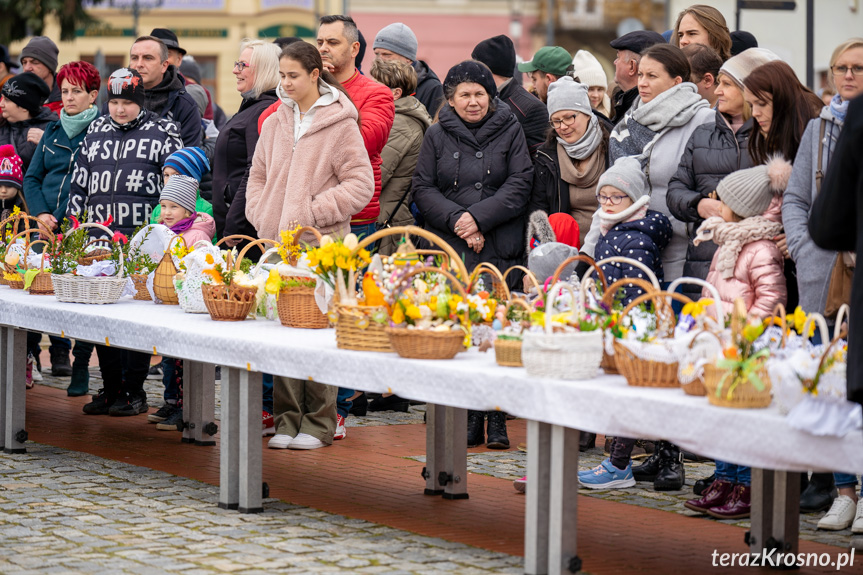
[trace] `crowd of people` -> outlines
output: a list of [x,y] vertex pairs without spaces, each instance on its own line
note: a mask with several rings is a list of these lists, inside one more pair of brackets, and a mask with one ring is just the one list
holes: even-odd
[[[468,268],[487,261],[502,269],[527,264],[542,282],[565,256],[578,252],[598,260],[620,255],[641,263],[604,263],[607,279],[642,278],[647,267],[664,285],[687,275],[715,285],[728,309],[739,296],[751,315],[769,316],[777,304],[832,316],[831,277],[837,268],[854,269],[853,253],[823,250],[810,237],[808,221],[853,99],[863,94],[863,38],[839,42],[829,61],[830,91],[823,99],[801,84],[790,66],[747,32],[730,32],[719,10],[696,4],[683,11],[668,34],[637,30],[615,39],[614,84],[591,52],[547,45],[518,65],[513,41],[504,35],[482,40],[440,79],[418,56],[417,36],[402,22],[386,26],[373,38],[374,63],[367,75],[359,71],[366,42],[350,16],[321,17],[316,46],[296,38],[243,41],[232,69],[243,102],[228,120],[201,84],[200,72],[170,30],[158,29],[133,41],[128,65],[108,77],[103,110],[94,107],[101,88],[97,69],[83,60],[58,67],[58,48],[48,37],[34,37],[21,52],[21,73],[10,75],[13,64],[3,49],[0,149],[0,207],[5,215],[16,206],[38,218],[44,228],[55,232],[64,218],[85,215],[126,234],[151,221],[163,223],[178,235],[243,245],[242,236],[278,240],[279,231],[298,223],[326,233],[368,235],[381,227],[414,223],[438,235],[463,256]],[[370,409],[407,409],[407,401],[392,395],[368,401],[361,392],[278,376],[265,378],[263,425],[274,449],[316,449],[346,437],[345,419]],[[657,490],[682,489],[685,474],[680,449],[663,440],[640,466],[631,465],[636,439],[613,438],[603,464],[580,473],[579,480],[587,488],[624,488],[649,480]],[[146,355],[96,345],[105,387],[83,410],[89,414],[134,415],[149,412],[142,384],[150,368]],[[818,528],[863,532],[863,503],[852,475],[817,473],[806,479],[800,507],[805,511],[827,510]],[[719,518],[741,518],[749,515],[749,468],[716,461],[716,475],[700,483],[687,508]],[[53,374],[71,377],[69,395],[86,395],[91,345],[76,342],[70,364],[71,341],[52,336],[50,354]],[[468,413],[468,446],[509,449],[505,413]],[[164,359],[165,406],[148,418],[169,430],[181,425],[182,361]],[[34,358],[30,372],[38,378],[38,333],[28,343]],[[634,283],[624,291],[626,303],[642,292]],[[685,295],[701,297],[701,286],[683,285]],[[510,275],[511,289],[522,290],[523,276]],[[393,253],[395,242],[381,242],[380,253]],[[582,448],[592,447],[595,436],[583,433]]]

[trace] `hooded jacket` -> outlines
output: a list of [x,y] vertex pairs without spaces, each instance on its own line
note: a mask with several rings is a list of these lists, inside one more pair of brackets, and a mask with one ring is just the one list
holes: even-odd
[[506,85],[501,88],[498,95],[499,99],[508,105],[522,127],[531,157],[534,158],[537,151],[544,143],[549,129],[549,117],[546,105],[540,100],[531,94],[513,79],[510,79]]
[[[425,220],[426,228],[446,241],[463,257],[469,270],[482,261],[490,262],[502,270],[525,262],[524,243],[527,209],[532,182],[533,168],[521,127],[506,104],[495,99],[496,110],[488,114],[483,125],[474,133],[448,104],[441,109],[438,122],[429,128],[424,139],[413,181],[414,200]],[[455,224],[466,211],[472,215],[485,239],[484,248],[477,254],[454,231]],[[510,287],[516,287],[521,277],[512,279]]]
[[[708,198],[722,179],[732,172],[753,167],[747,145],[755,121],[750,118],[735,134],[721,113],[716,110],[715,121],[698,126],[690,137],[676,172],[669,182],[666,199],[668,211],[678,220],[686,224],[689,240],[683,271],[684,276],[705,279],[717,247],[713,242],[704,242],[695,247],[693,242],[698,228],[704,220],[697,212],[698,203],[703,199]],[[683,293],[689,297],[698,297],[701,289],[691,286],[684,286]]]
[[0,145],[12,144],[15,148],[16,152],[22,161],[22,171],[26,174],[37,147],[36,143],[28,142],[27,137],[30,128],[36,128],[45,130],[47,125],[54,121],[58,120],[58,115],[47,107],[41,107],[38,114],[30,119],[12,123],[8,121],[0,124]]
[[440,80],[424,61],[418,60],[413,65],[417,75],[417,88],[414,96],[421,102],[429,114],[433,119],[444,102],[444,96],[442,84]]
[[136,119],[134,127],[120,129],[111,120],[110,116],[101,116],[91,124],[75,162],[66,216],[80,217],[86,210],[90,221],[105,221],[112,217],[111,229],[130,235],[136,228],[149,222],[152,209],[158,204],[162,186],[161,170],[165,160],[171,153],[183,147],[176,124],[144,109],[142,116]]
[[[636,260],[644,264],[655,273],[661,283],[664,277],[661,253],[671,240],[673,230],[670,220],[661,212],[649,210],[644,218],[621,222],[612,227],[603,237],[601,234],[593,255],[596,261],[618,256]],[[623,278],[643,278],[643,270],[620,262],[603,264],[601,268],[609,285]],[[624,288],[625,297],[623,303],[627,304],[644,292],[634,285]]]
[[[391,226],[409,225],[413,223],[413,217],[409,207],[412,200],[408,192],[416,165],[425,132],[431,124],[431,119],[422,104],[412,96],[406,96],[395,101],[395,120],[387,143],[381,155],[382,192],[379,199],[381,208],[377,221],[380,226],[388,221]],[[387,237],[381,240],[378,251],[386,256],[393,253],[397,246],[397,238]],[[404,196],[404,201],[394,214],[395,208]]]
[[[265,121],[253,159],[246,192],[246,216],[261,238],[278,239],[280,231],[290,229],[296,225],[313,226],[323,234],[346,235],[350,229],[351,216],[366,206],[374,191],[374,176],[357,123],[357,110],[339,90],[320,81],[321,91],[327,90],[306,114],[306,122],[311,114],[311,122],[300,126],[296,133],[294,103],[283,97],[281,106]],[[313,241],[312,237],[304,237],[303,241]]]
[[271,104],[279,103],[274,89],[261,94],[256,98],[245,98],[236,114],[223,126],[216,141],[215,158],[213,165],[213,183],[212,204],[218,237],[236,234],[241,234],[254,237],[256,232],[245,216],[245,197],[248,174],[259,138],[258,119]]
[[191,227],[180,235],[184,238],[186,245],[190,246],[194,245],[197,241],[202,241],[212,242],[215,234],[215,222],[211,215],[199,211]]
[[76,158],[87,133],[86,128],[73,138],[69,138],[60,121],[56,121],[47,126],[24,178],[24,187],[28,205],[33,215],[50,213],[60,222],[65,218],[74,166]]

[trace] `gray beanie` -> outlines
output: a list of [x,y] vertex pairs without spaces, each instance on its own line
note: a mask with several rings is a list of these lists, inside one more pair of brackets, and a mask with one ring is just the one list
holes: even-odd
[[625,156],[620,158],[599,178],[596,188],[598,194],[604,186],[610,186],[624,193],[631,198],[633,202],[644,196],[648,195],[646,178],[639,162],[635,157]]
[[160,200],[167,200],[175,203],[192,213],[196,213],[196,204],[199,181],[189,176],[179,175],[175,175],[170,178],[161,191]]
[[58,55],[59,51],[57,46],[50,38],[43,36],[37,36],[32,38],[22,50],[19,56],[20,61],[27,57],[37,60],[46,66],[52,73],[56,73],[58,65]]
[[774,194],[781,194],[787,187],[792,167],[790,162],[779,156],[773,156],[765,164],[731,173],[720,181],[716,189],[719,199],[741,218],[746,218],[763,214],[771,204]]
[[413,61],[417,60],[418,41],[413,31],[406,25],[402,23],[393,23],[380,30],[375,38],[373,45],[373,50],[379,48],[391,51]]
[[564,76],[549,85],[547,100],[547,105],[549,118],[558,111],[563,110],[573,110],[588,115],[592,115],[592,110],[588,94],[588,86],[577,82],[571,76]]
[[[553,276],[555,271],[560,264],[568,258],[579,254],[579,249],[560,242],[549,242],[540,245],[528,253],[528,268],[535,276],[540,286],[549,278]],[[559,280],[566,281],[574,272],[578,262],[571,262],[559,276]]]
[[756,47],[745,50],[739,54],[728,59],[721,67],[719,73],[725,74],[730,78],[742,89],[744,85],[745,80],[751,72],[760,66],[771,61],[781,59],[773,52],[765,48]]

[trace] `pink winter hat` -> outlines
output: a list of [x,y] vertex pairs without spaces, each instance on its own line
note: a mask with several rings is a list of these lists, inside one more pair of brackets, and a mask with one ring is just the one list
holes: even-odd
[[2,145],[0,148],[0,185],[11,186],[21,191],[23,183],[22,160],[17,154],[13,145]]

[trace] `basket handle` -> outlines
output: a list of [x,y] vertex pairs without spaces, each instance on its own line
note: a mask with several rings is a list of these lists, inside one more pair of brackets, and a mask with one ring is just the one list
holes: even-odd
[[436,267],[431,266],[416,268],[410,271],[401,278],[394,291],[394,298],[396,301],[403,290],[411,285],[407,280],[418,274],[429,272],[440,273],[448,279],[457,290],[464,300],[467,301],[467,293],[462,283],[451,273],[446,270]]
[[787,316],[785,306],[781,303],[777,303],[774,307],[770,320],[774,321],[777,316],[780,320],[780,328],[782,333],[780,345],[783,350],[786,346],[787,340]]
[[[584,293],[580,290],[576,291],[568,282],[564,282],[558,281],[552,285],[547,294],[545,305],[545,329],[547,334],[552,334],[552,311],[555,303],[564,289],[568,290],[571,295],[573,304],[570,313],[570,318],[576,318],[580,316],[584,306]],[[578,305],[579,312],[576,316],[576,305]]]
[[[633,259],[620,256],[615,256],[600,260],[596,264],[596,269],[600,269],[603,265],[611,263],[625,263],[638,268],[643,271],[652,285],[654,291],[662,289],[660,283],[654,272],[642,262]],[[585,283],[593,272],[594,267],[590,267],[585,273],[582,283]],[[637,279],[644,279],[642,278],[634,278]]]
[[654,285],[654,284],[642,278],[621,278],[609,286],[605,291],[602,298],[602,303],[611,308],[614,302],[614,298],[618,290],[625,287],[628,285],[634,285],[645,291],[645,293],[651,293],[660,289]]
[[504,282],[512,270],[516,269],[524,272],[531,282],[536,290],[537,290],[537,294],[542,294],[542,290],[536,277],[529,269],[524,266],[520,265],[514,265],[507,269],[503,274],[503,278]]
[[240,234],[234,234],[232,235],[226,236],[218,240],[215,245],[220,247],[226,240],[231,239],[237,239],[246,240],[252,242],[256,240],[248,235]]
[[244,247],[240,252],[237,257],[237,265],[240,263],[248,251],[251,247],[268,243],[275,247],[279,245],[276,241],[266,238],[261,238],[256,240],[253,240]]
[[[28,244],[28,248],[32,248],[33,245],[39,243],[43,244],[49,249],[51,248],[51,244],[46,240],[38,239]],[[39,271],[44,273],[44,265],[47,258],[44,250],[41,254]],[[26,253],[23,259],[24,263],[23,269],[27,270],[28,268]]]
[[[441,250],[429,249],[416,249],[415,252],[417,255],[424,256],[441,256],[442,260],[442,264],[444,269],[450,269],[450,259],[449,255],[445,252]],[[394,252],[393,256],[397,255]]]
[[517,305],[525,309],[529,313],[533,313],[534,309],[525,299],[521,298],[512,298],[508,303],[508,307],[513,307]]
[[505,296],[505,300],[509,300],[511,296],[503,275],[499,269],[494,265],[488,262],[480,262],[474,269],[470,276],[467,287],[467,291],[470,292],[481,273],[486,272],[493,276],[493,281],[499,281],[502,285]]
[[696,285],[709,290],[714,302],[713,308],[716,316],[717,325],[721,328],[724,324],[721,308],[722,299],[716,287],[702,279],[690,277],[682,277],[676,279],[669,284],[667,291],[674,292],[678,286],[686,284],[689,285]]
[[266,250],[262,255],[252,272],[252,276],[255,276],[259,273],[262,266],[268,259],[271,256],[278,253],[278,247],[274,246]]
[[834,327],[834,341],[840,339],[846,335],[848,330],[842,328],[843,323],[850,319],[850,307],[846,304],[842,304],[837,312]]
[[689,349],[691,350],[695,342],[700,336],[705,335],[711,335],[717,340],[721,347],[723,346],[723,342],[717,334],[709,330],[705,329],[696,333],[693,337],[688,346]]
[[608,285],[605,275],[594,259],[581,254],[570,257],[561,262],[555,271],[550,282],[552,285],[558,282],[560,274],[564,271],[565,267],[569,264],[576,261],[588,263],[592,268],[596,270],[597,276],[600,280],[603,291],[607,289]]
[[[691,303],[691,299],[683,295],[676,292],[658,291],[654,291],[654,292],[641,295],[632,300],[624,309],[621,315],[621,319],[626,316],[638,305],[647,301],[661,300],[663,298],[676,300],[684,304]],[[666,328],[666,331],[670,331],[674,328],[675,321],[672,313],[672,316],[670,329]],[[661,327],[657,324],[658,329]],[[667,306],[667,302],[664,302]]]
[[804,323],[802,333],[803,337],[809,339],[809,333],[810,323],[815,322],[820,330],[822,343],[827,342],[829,331],[825,318],[820,313],[811,313],[809,315]]
[[362,239],[350,255],[355,256],[360,250],[382,238],[394,235],[415,235],[424,238],[444,251],[449,257],[449,263],[454,265],[456,269],[457,275],[467,281],[470,275],[462,259],[458,254],[448,243],[438,236],[424,229],[414,226],[396,226],[382,229]]

